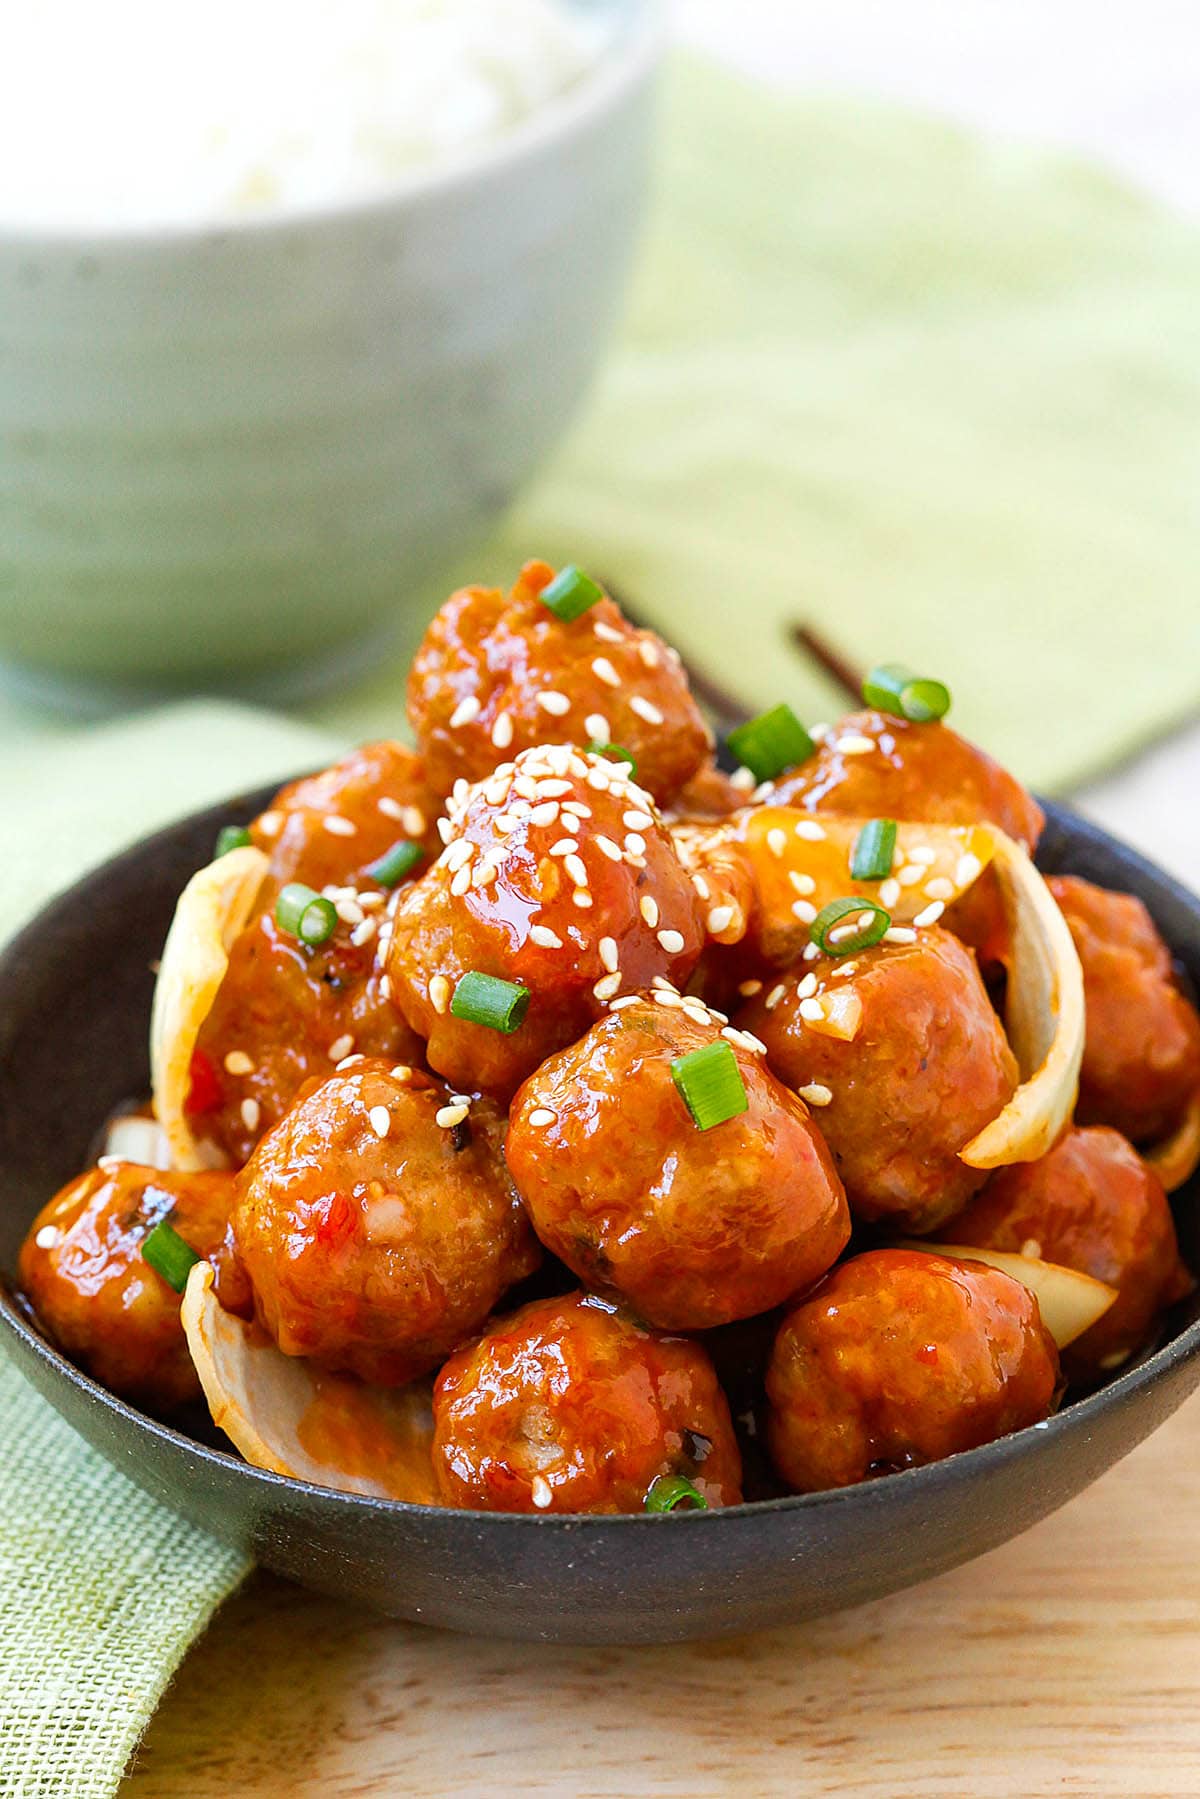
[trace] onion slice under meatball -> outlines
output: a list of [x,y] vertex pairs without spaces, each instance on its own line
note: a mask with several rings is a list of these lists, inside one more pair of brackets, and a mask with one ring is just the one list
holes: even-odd
[[431,1458],[433,1423],[428,1380],[392,1390],[366,1386],[348,1376],[332,1374],[303,1359],[284,1355],[259,1328],[225,1311],[216,1296],[212,1265],[202,1261],[191,1268],[181,1314],[187,1341],[214,1423],[227,1435],[247,1462],[272,1472],[342,1491],[425,1504],[438,1503]]
[[1036,1296],[1043,1321],[1061,1352],[1103,1317],[1119,1296],[1115,1288],[1076,1269],[1011,1252],[921,1240],[905,1240],[904,1249],[937,1254],[953,1260],[980,1262],[1005,1273],[1023,1285]]
[[200,1031],[227,970],[231,945],[249,920],[269,865],[265,854],[248,845],[232,850],[197,872],[181,893],[165,944],[154,993],[150,1038],[152,1088],[155,1113],[165,1132],[174,1166],[183,1171],[213,1166],[214,1156],[203,1152],[193,1134],[185,1111],[190,1085],[192,1058]]
[[1173,1133],[1152,1148],[1143,1153],[1143,1158],[1158,1176],[1167,1192],[1173,1192],[1187,1180],[1200,1164],[1200,1093],[1192,1098],[1181,1122]]
[[987,1168],[1036,1160],[1047,1153],[1071,1119],[1076,1102],[1085,1031],[1083,978],[1079,959],[1065,919],[1032,861],[1017,843],[995,827],[985,827],[993,842],[992,864],[998,876],[1010,927],[1005,1025],[1023,1080],[1004,1109],[958,1153],[969,1166]]

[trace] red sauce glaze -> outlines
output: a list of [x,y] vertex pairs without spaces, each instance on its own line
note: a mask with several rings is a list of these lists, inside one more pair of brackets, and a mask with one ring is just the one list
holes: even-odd
[[[507,1095],[547,1057],[579,1037],[602,1012],[608,998],[648,986],[656,974],[681,983],[697,963],[705,933],[695,891],[649,796],[628,778],[628,768],[561,747],[530,751],[450,804],[455,836],[436,866],[402,897],[395,911],[387,967],[394,997],[415,1030],[426,1039],[429,1064],[453,1082]],[[527,986],[532,996],[524,1023],[510,1036],[453,1015],[449,998],[469,969]]]
[[448,1505],[493,1511],[640,1512],[649,1486],[661,1474],[683,1474],[693,1481],[712,1507],[740,1503],[741,1467],[726,1401],[706,1352],[693,1341],[651,1333],[603,1302],[578,1293],[533,1303],[495,1324],[479,1342],[460,1351],[443,1369],[434,1387],[434,1469],[443,1500]]
[[[886,1219],[911,1231],[928,1232],[961,1208],[986,1177],[960,1160],[957,1152],[1004,1107],[1018,1083],[1017,1065],[982,983],[973,954],[949,932],[936,925],[919,930],[915,944],[880,944],[837,963],[826,958],[803,964],[750,1000],[736,1022],[763,1040],[773,1070],[795,1091],[817,1082],[833,1096],[818,1110],[818,1121],[845,1184],[852,1212],[862,1220]],[[828,1035],[803,1017],[800,989],[809,973],[816,977],[817,991],[807,997],[827,1004],[832,994],[855,995],[861,1003],[861,1022],[851,1041]]]
[[671,823],[706,822],[726,817],[743,808],[748,803],[748,794],[710,760],[702,766],[699,770],[674,797],[671,803]]
[[[164,1218],[201,1257],[221,1262],[233,1199],[233,1178],[230,1174],[162,1172],[130,1163],[115,1163],[106,1158],[105,1164],[75,1178],[46,1205],[34,1220],[20,1253],[17,1279],[62,1350],[111,1391],[149,1410],[168,1411],[201,1395],[180,1322],[181,1297],[141,1256],[141,1247],[152,1228]],[[54,1241],[39,1246],[38,1235],[55,1231]]]
[[[497,588],[468,587],[452,595],[435,616],[413,661],[408,688],[409,716],[434,786],[447,794],[457,779],[482,780],[501,760],[547,740],[586,746],[595,740],[623,745],[636,757],[640,782],[664,802],[696,772],[712,747],[710,734],[692,697],[677,654],[652,632],[634,629],[607,597],[570,624],[560,620],[537,597],[555,574],[548,563],[530,561],[506,598]],[[456,725],[451,722],[463,702],[477,703],[479,709]],[[548,710],[538,696],[551,696]]]
[[1083,968],[1087,1025],[1077,1116],[1081,1123],[1108,1123],[1136,1143],[1149,1143],[1170,1133],[1200,1088],[1200,1017],[1174,984],[1169,952],[1141,901],[1132,895],[1110,892],[1073,876],[1052,876],[1047,882],[1066,918]]
[[[821,1276],[844,1249],[851,1230],[845,1195],[827,1149],[804,1104],[769,1072],[761,1055],[731,1044],[749,1103],[748,1111],[704,1132],[697,1128],[672,1079],[671,1061],[717,1039],[719,1022],[698,1023],[681,1009],[646,999],[601,1019],[581,1041],[547,1061],[518,1091],[511,1113],[505,1154],[539,1236],[589,1287],[623,1296],[648,1323],[672,1329],[700,1329],[761,1313],[789,1299]],[[546,1109],[555,1115],[551,1124],[534,1122]]]
[[820,1491],[937,1460],[1037,1422],[1051,1411],[1059,1383],[1058,1354],[1031,1293],[1008,1275],[980,1264],[912,1251],[884,1250],[857,1256],[841,1265],[783,1319],[767,1370],[769,1448],[780,1476],[796,1491]]
[[1118,1298],[1108,1312],[1063,1353],[1063,1365],[1072,1379],[1084,1379],[1118,1365],[1146,1340],[1161,1310],[1190,1292],[1193,1282],[1180,1257],[1172,1215],[1162,1183],[1122,1135],[1106,1127],[1070,1128],[1044,1159],[998,1170],[950,1229],[954,1242],[1018,1253],[1032,1241],[1030,1253],[1090,1275],[1117,1288]]
[[[489,1101],[475,1101],[469,1117],[469,1143],[456,1150],[454,1134],[435,1121],[448,1096],[440,1086],[410,1069],[397,1074],[386,1062],[363,1060],[308,1090],[260,1144],[239,1177],[233,1227],[238,1256],[253,1288],[257,1316],[280,1348],[381,1385],[400,1385],[433,1368],[480,1323],[508,1288],[536,1267],[541,1257],[502,1159],[503,1118]],[[375,1127],[386,1118],[386,1136]]]

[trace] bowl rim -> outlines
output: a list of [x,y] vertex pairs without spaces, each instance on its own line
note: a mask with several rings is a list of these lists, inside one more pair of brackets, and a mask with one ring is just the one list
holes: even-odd
[[[1049,1448],[1079,1426],[1087,1437],[1089,1425],[1121,1409],[1200,1356],[1199,1316],[1169,1340],[1105,1384],[1044,1419],[992,1441],[927,1464],[845,1487],[795,1494],[671,1516],[707,1520],[706,1528],[734,1527],[769,1515],[807,1513],[830,1507],[886,1503],[886,1494],[902,1491],[916,1504],[925,1495]],[[84,1398],[172,1451],[195,1458],[234,1479],[247,1480],[281,1499],[299,1493],[317,1505],[333,1502],[373,1517],[417,1520],[434,1529],[453,1519],[475,1527],[486,1521],[508,1530],[535,1529],[566,1531],[657,1527],[668,1514],[519,1513],[421,1504],[346,1491],[255,1467],[232,1451],[212,1447],[128,1404],[81,1370],[47,1340],[17,1306],[7,1275],[0,1269],[0,1339],[6,1331],[49,1370],[52,1380],[63,1380]],[[142,838],[83,875],[36,913],[0,951],[0,984],[7,967],[37,952],[40,934],[59,917],[72,917],[90,889],[152,854],[157,844],[173,843],[180,831],[246,808],[277,791],[277,782],[188,814]],[[1066,806],[1041,798],[1047,822],[1074,839],[1119,851],[1126,866],[1145,875],[1200,923],[1200,897],[1139,852]]]
[[162,218],[111,225],[0,223],[0,256],[66,253],[85,257],[109,250],[141,251],[234,241],[239,249],[250,237],[276,238],[301,229],[324,230],[348,222],[369,222],[399,210],[468,190],[480,177],[498,176],[541,158],[560,142],[584,130],[652,76],[661,60],[667,39],[666,0],[626,0],[627,18],[619,19],[610,37],[576,79],[493,138],[482,138],[390,178],[385,185],[339,201],[327,199],[291,204],[260,214],[218,216],[196,220]]

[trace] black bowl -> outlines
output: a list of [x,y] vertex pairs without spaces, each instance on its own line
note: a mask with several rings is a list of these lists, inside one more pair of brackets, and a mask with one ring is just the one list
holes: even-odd
[[[155,959],[183,883],[207,859],[219,824],[252,817],[269,798],[262,792],[187,819],[113,860],[53,903],[0,957],[0,1319],[8,1350],[38,1389],[94,1447],[162,1502],[283,1574],[323,1591],[359,1599],[398,1616],[482,1634],[583,1643],[629,1643],[702,1637],[802,1620],[893,1592],[995,1547],[1072,1498],[1167,1418],[1200,1382],[1200,1301],[1171,1315],[1160,1347],[1101,1389],[1040,1424],[968,1453],[843,1491],[770,1500],[706,1514],[597,1518],[483,1514],[399,1504],[332,1492],[253,1469],[220,1447],[142,1415],[91,1381],[47,1343],[14,1302],[10,1283],[22,1235],[40,1205],[85,1163],[95,1128],[113,1106],[148,1087],[147,1032]],[[1200,902],[1155,868],[1072,814],[1051,805],[1040,862],[1143,897],[1187,974],[1200,985]],[[1176,1197],[1185,1255],[1200,1267],[1200,1210],[1186,1191]]]

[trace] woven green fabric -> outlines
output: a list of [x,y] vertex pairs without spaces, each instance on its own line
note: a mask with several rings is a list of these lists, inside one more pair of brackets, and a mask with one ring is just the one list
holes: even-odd
[[[899,658],[952,683],[957,724],[1038,785],[1061,788],[1113,761],[1200,704],[1200,488],[1200,234],[1094,168],[1055,154],[994,146],[952,126],[885,107],[773,96],[690,63],[668,84],[660,191],[623,339],[574,435],[498,537],[462,574],[502,581],[527,554],[579,562],[610,580],[694,660],[757,707],[788,697],[807,718],[827,718],[845,702],[789,643],[789,622],[811,621],[860,663]],[[348,733],[382,728],[402,712],[403,661],[319,712]]]
[[[182,1654],[248,1568],[244,1558],[182,1522],[91,1451],[0,1354],[0,1734],[0,1799],[108,1799]],[[4,822],[4,855],[0,859],[0,915],[13,926],[77,873],[146,831],[225,793],[321,761],[331,750],[326,738],[307,728],[219,705],[196,704],[90,734],[86,741],[6,755],[0,766],[0,817]]]

